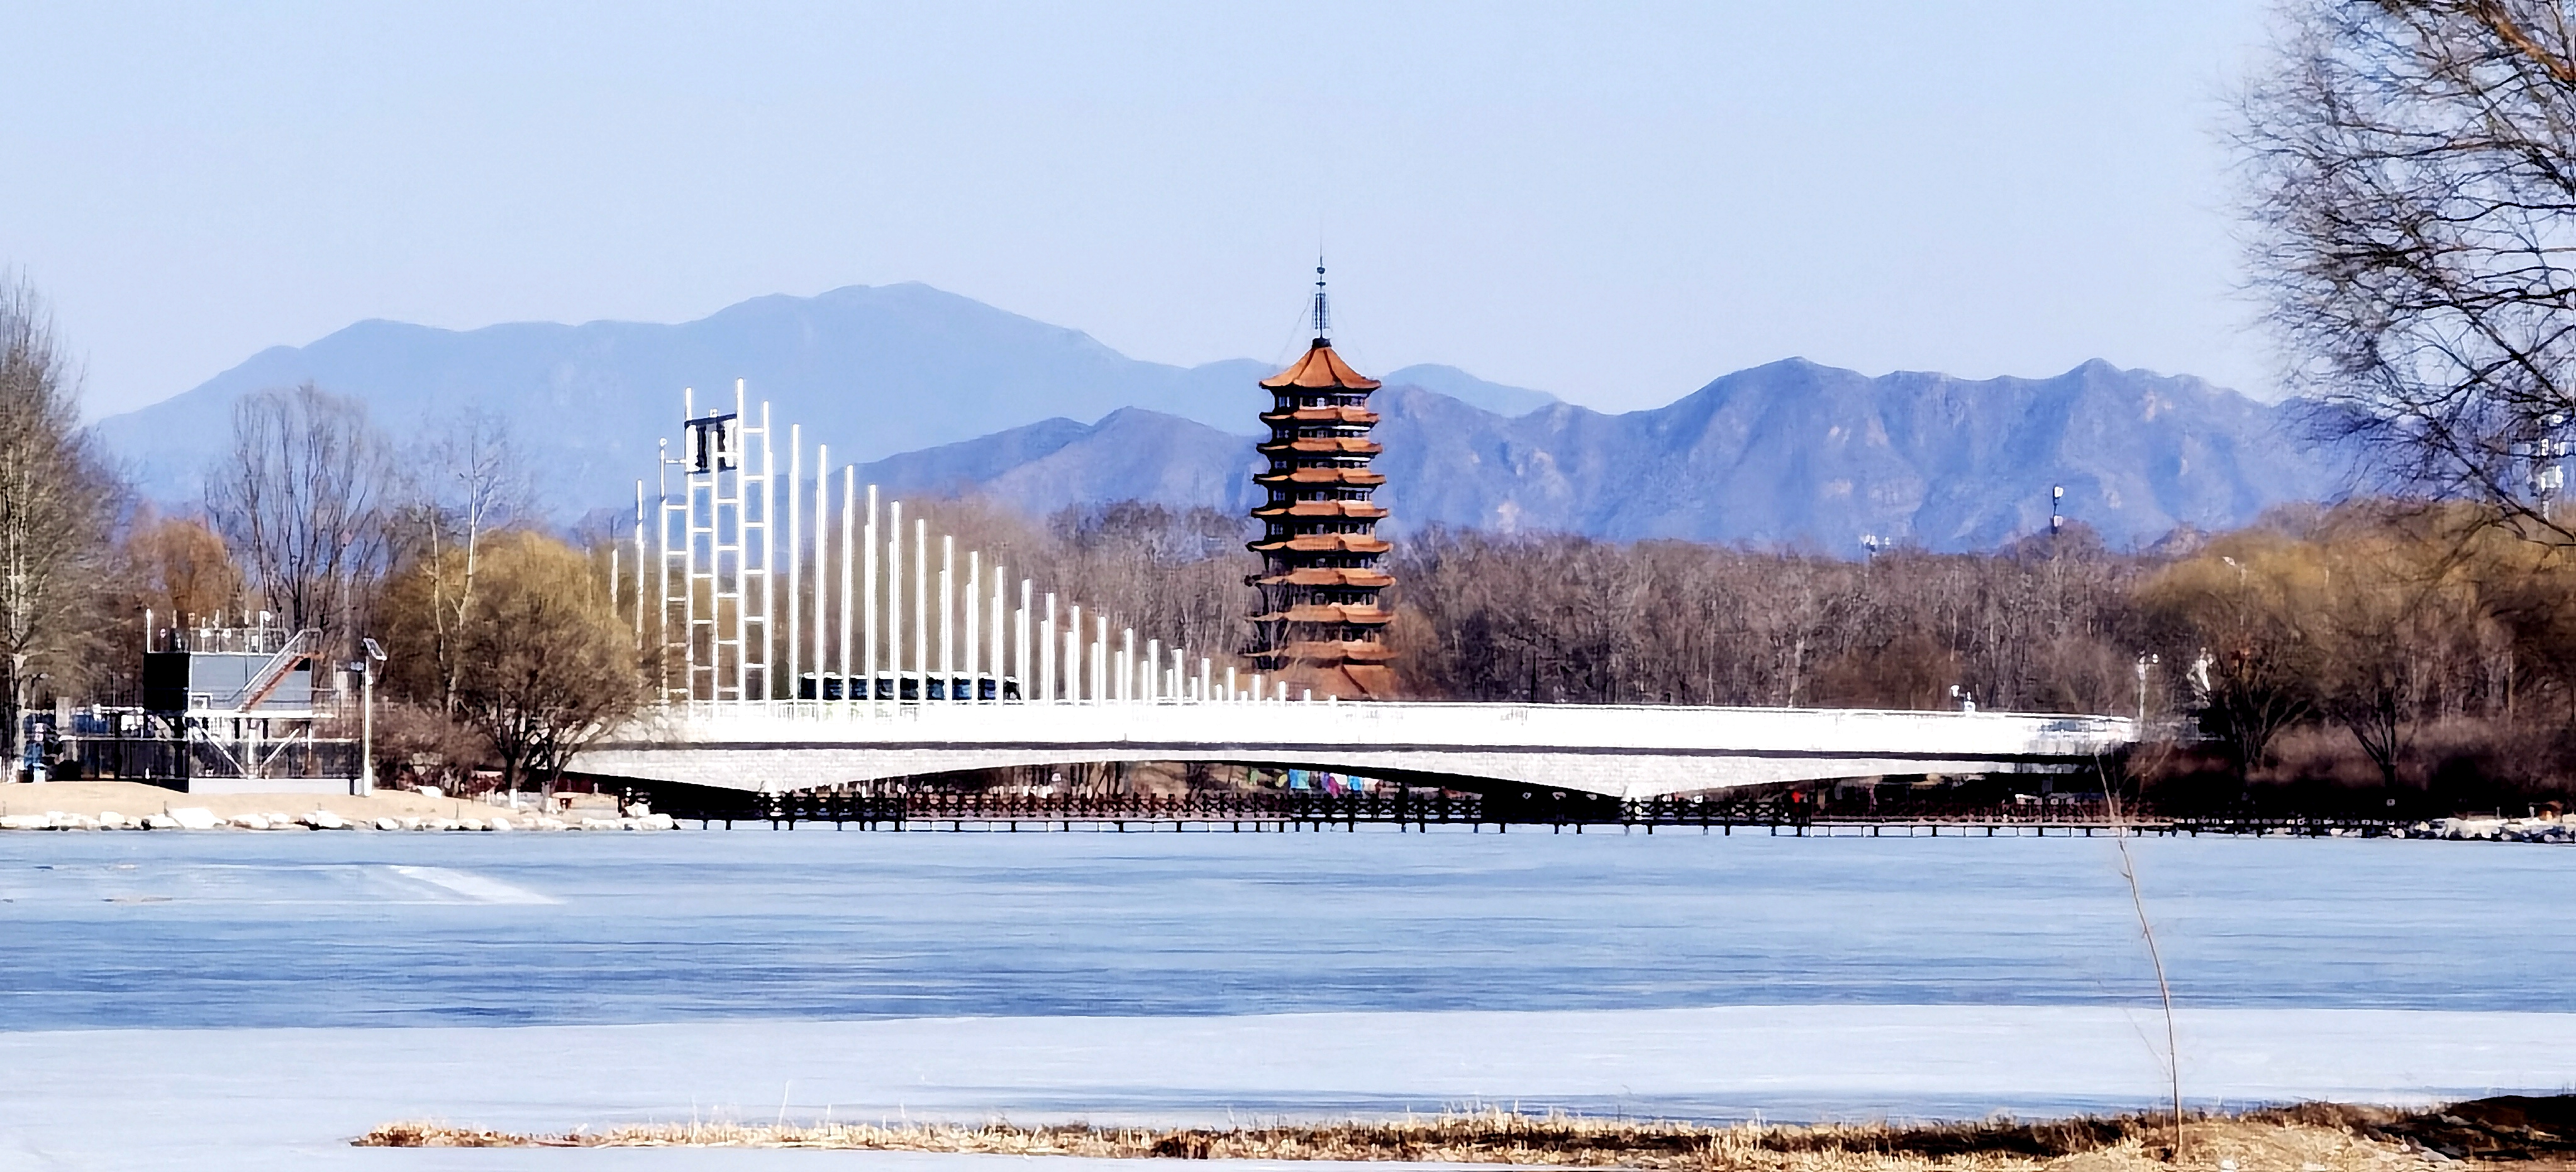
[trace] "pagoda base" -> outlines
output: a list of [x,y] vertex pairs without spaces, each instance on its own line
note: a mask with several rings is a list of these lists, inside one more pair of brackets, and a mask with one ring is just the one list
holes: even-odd
[[1301,664],[1282,669],[1275,678],[1286,684],[1288,697],[1294,701],[1310,690],[1316,700],[1335,699],[1354,701],[1381,701],[1397,699],[1399,690],[1393,671],[1382,665],[1341,663],[1337,664]]

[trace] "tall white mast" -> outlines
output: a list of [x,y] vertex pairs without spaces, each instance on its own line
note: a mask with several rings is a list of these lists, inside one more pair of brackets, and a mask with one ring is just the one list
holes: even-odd
[[901,501],[894,501],[889,504],[889,532],[886,547],[888,571],[887,590],[887,630],[889,667],[895,677],[896,699],[901,700],[901,682],[904,669],[903,618],[903,519]]
[[970,681],[968,700],[980,700],[979,655],[981,629],[978,599],[982,585],[981,576],[980,551],[970,551],[963,601],[962,664],[963,673]]
[[776,558],[775,505],[776,498],[774,457],[771,430],[770,404],[764,400],[761,413],[761,459],[760,522],[761,526],[760,593],[761,658],[759,668],[762,699],[779,698],[775,669],[778,634],[775,615],[776,587],[774,570]]
[[813,491],[813,548],[815,601],[812,642],[812,661],[817,680],[816,699],[823,699],[827,694],[822,678],[829,670],[826,652],[830,594],[829,526],[828,491],[829,473],[828,444],[817,443],[817,473]]
[[879,660],[878,615],[879,611],[878,558],[878,487],[872,484],[867,487],[868,510],[862,536],[863,569],[861,597],[863,648],[860,670],[864,681],[865,695],[873,704],[876,699],[876,684]]
[[786,574],[785,590],[788,612],[786,652],[787,666],[787,698],[796,698],[801,690],[802,549],[801,545],[802,493],[801,424],[791,424],[791,453],[787,492],[788,516]]
[[931,670],[931,663],[928,652],[928,557],[926,520],[918,519],[914,521],[913,580],[913,629],[914,633],[913,660],[922,677],[919,699],[926,702],[928,698],[928,677]]
[[1056,619],[1057,596],[1051,592],[1045,596],[1045,610],[1038,643],[1039,662],[1036,676],[1040,700],[1054,702],[1060,698],[1059,681],[1055,674],[1057,626]]
[[954,675],[953,646],[952,592],[954,565],[954,538],[943,534],[941,564],[938,576],[939,595],[938,608],[939,619],[937,664],[942,680],[943,694],[953,686]]
[[845,699],[853,698],[849,684],[853,633],[854,557],[854,529],[856,514],[855,464],[844,466],[841,529],[841,585],[838,671],[843,680],[842,691]]
[[646,628],[644,618],[647,577],[644,495],[644,481],[637,479],[635,491],[635,527],[633,536],[635,572],[635,607],[634,628],[638,649],[644,646]]
[[1081,624],[1081,607],[1074,603],[1069,610],[1069,619],[1065,635],[1064,691],[1068,701],[1079,702],[1087,698],[1082,671]]

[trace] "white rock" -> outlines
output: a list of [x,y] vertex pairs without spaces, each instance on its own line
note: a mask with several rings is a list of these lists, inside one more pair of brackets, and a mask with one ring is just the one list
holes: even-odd
[[638,829],[656,831],[672,830],[676,828],[676,822],[670,815],[657,813],[641,817],[635,822]]
[[317,809],[304,815],[302,823],[316,830],[335,830],[348,828],[348,823],[334,812],[324,809]]
[[373,826],[380,831],[394,831],[407,829],[404,822],[390,817],[381,817],[374,820]]
[[209,830],[223,825],[224,821],[205,808],[188,807],[168,810],[167,815],[180,828],[194,830]]
[[550,816],[540,816],[535,820],[533,825],[535,829],[546,831],[559,831],[567,829],[566,822]]
[[514,824],[506,817],[496,816],[489,821],[488,829],[495,832],[506,832],[514,829]]
[[464,819],[453,824],[455,829],[474,832],[483,832],[488,829],[487,824],[479,819]]
[[647,804],[639,802],[626,806],[624,812],[628,818],[645,818],[652,812]]
[[145,815],[139,822],[144,829],[156,830],[176,829],[180,827],[178,820],[166,814]]
[[30,814],[0,816],[0,830],[40,830],[49,828],[49,821],[44,815]]
[[114,811],[104,811],[97,816],[96,822],[98,826],[104,829],[120,829],[129,825],[129,821],[121,813]]
[[618,830],[624,828],[621,820],[614,818],[586,817],[580,820],[578,828],[584,830]]

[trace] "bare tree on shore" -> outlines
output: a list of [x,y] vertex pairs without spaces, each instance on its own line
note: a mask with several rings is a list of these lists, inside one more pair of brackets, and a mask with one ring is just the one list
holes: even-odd
[[[485,537],[478,600],[456,627],[441,626],[453,617],[437,599],[438,581],[455,582],[465,551],[452,545],[440,556],[451,564],[441,571],[416,558],[387,584],[384,634],[395,655],[388,682],[396,694],[419,702],[425,712],[442,701],[452,706],[454,721],[480,738],[501,770],[505,788],[551,785],[578,751],[638,711],[649,693],[630,629],[610,603],[609,586],[593,560],[547,535],[516,528]],[[440,639],[450,647],[444,661],[428,651]]]
[[2252,282],[2292,360],[2292,383],[2323,406],[2316,418],[2331,436],[2360,443],[2412,490],[2487,501],[2508,521],[2561,543],[2576,542],[2576,519],[2548,508],[2576,421],[2576,18],[2557,0],[2283,0],[2268,62],[2238,100]]
[[352,638],[366,583],[382,570],[388,549],[385,515],[392,469],[387,443],[371,423],[362,404],[307,384],[288,390],[270,390],[247,396],[235,405],[231,455],[207,478],[207,510],[246,570],[252,586],[291,629],[319,629],[335,647]]
[[34,700],[38,683],[48,674],[70,675],[84,670],[84,651],[97,629],[100,594],[96,588],[121,490],[78,424],[77,380],[42,297],[22,278],[0,281],[0,674],[0,716],[13,757],[22,740],[20,713]]
[[525,513],[534,487],[526,464],[505,419],[471,407],[459,414],[409,462],[417,472],[403,515],[417,548],[412,559],[427,577],[428,595],[423,601],[432,618],[431,646],[425,649],[436,665],[439,684],[433,701],[441,712],[454,716],[466,661],[461,649],[476,612],[483,546],[490,533]]

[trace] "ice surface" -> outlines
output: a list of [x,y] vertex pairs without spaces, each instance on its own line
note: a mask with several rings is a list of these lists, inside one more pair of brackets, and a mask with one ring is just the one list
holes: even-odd
[[[262,1167],[402,1160],[408,1168],[626,1167],[638,1153],[381,1153],[339,1147],[347,1135],[399,1116],[543,1128],[700,1113],[984,1116],[1172,1119],[1442,1108],[1476,1101],[1689,1116],[2034,1112],[2145,1104],[2158,1093],[2152,984],[2107,840],[1811,839],[1682,835],[930,835],[807,830],[640,836],[47,834],[0,838],[0,1167]],[[2185,839],[2136,843],[2148,899],[2185,1006],[2185,1088],[2195,1099],[2412,1098],[2566,1086],[2575,1032],[2576,938],[2546,923],[2576,892],[2576,851],[2479,843]],[[794,1153],[654,1153],[654,1168],[772,1166]]]
[[[2163,1091],[2151,1016],[2113,1007],[1879,1005],[1531,1012],[1363,1013],[1191,1018],[1006,1018],[494,1028],[51,1031],[0,1034],[0,1068],[39,1075],[0,1088],[0,1110],[21,1149],[63,1167],[258,1167],[291,1152],[302,1167],[385,1159],[336,1145],[376,1123],[423,1117],[525,1129],[708,1118],[1190,1121],[1412,1111],[1481,1104],[1708,1118],[2036,1113],[2143,1106]],[[2565,1085],[2576,1014],[2257,1009],[2188,1010],[2183,1029],[2185,1087],[2198,1102],[2243,1102],[2312,1097],[2396,1101]],[[475,1167],[562,1166],[559,1152],[538,1160]]]
[[[1798,1003],[2139,1004],[2154,987],[2107,840],[1811,839],[1682,835],[961,835],[758,831],[653,836],[44,834],[0,836],[0,999],[6,1027],[627,1023],[735,1017],[1256,1014],[1292,1011],[1629,1008]],[[2396,841],[2187,839],[2136,844],[2179,996],[2194,1006],[2369,1007],[2554,1011],[2576,1004],[2576,936],[2548,927],[2546,911],[2576,904],[2576,852],[2544,846]],[[440,868],[444,885],[405,875],[402,868]]]

